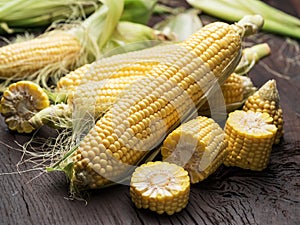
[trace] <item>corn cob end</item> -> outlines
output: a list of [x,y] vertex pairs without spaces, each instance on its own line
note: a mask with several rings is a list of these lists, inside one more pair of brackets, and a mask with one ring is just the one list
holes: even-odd
[[0,112],[4,117],[7,125],[10,130],[15,130],[20,133],[28,133],[32,132],[35,128],[30,124],[28,120],[37,112],[43,109],[48,107],[50,104],[47,94],[43,90],[43,89],[36,84],[30,81],[21,81],[11,84],[4,92],[0,104]]

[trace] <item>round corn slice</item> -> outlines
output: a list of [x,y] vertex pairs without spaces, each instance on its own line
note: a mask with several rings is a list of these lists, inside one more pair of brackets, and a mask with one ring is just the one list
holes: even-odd
[[130,188],[130,194],[133,202],[137,208],[147,208],[160,214],[165,213],[171,215],[182,210],[184,208],[185,208],[188,202],[190,189],[190,180],[187,172],[181,167],[177,165],[166,162],[157,161],[155,162],[149,162],[138,167],[136,169],[132,175],[131,179]]
[[226,134],[226,139],[228,143],[228,147],[227,148],[229,153],[224,163],[227,166],[236,166],[241,168],[253,170],[260,171],[266,168],[268,164],[272,147],[275,137],[277,130],[276,126],[272,123],[273,119],[269,114],[260,112],[248,111],[237,110],[231,113],[230,113],[225,125],[224,129]]
[[14,130],[20,133],[28,133],[32,132],[35,128],[30,124],[28,120],[36,113],[50,105],[49,99],[46,93],[37,84],[30,81],[20,81],[10,85],[4,92],[0,102],[0,113],[5,117],[5,122],[10,130]]
[[167,136],[161,149],[161,153],[164,161],[176,164],[183,167],[188,171],[191,181],[191,183],[197,183],[205,179],[217,169],[224,161],[227,155],[226,149],[227,145],[225,138],[225,134],[221,127],[212,119],[204,116],[198,116],[198,117],[183,124]]

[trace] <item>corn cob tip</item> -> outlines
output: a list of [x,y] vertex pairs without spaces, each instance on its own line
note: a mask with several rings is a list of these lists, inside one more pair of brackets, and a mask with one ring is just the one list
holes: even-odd
[[280,100],[279,98],[279,94],[277,88],[276,81],[273,79],[268,81],[258,90],[258,93],[263,100],[275,101],[276,105],[277,107],[278,105]]
[[264,21],[263,17],[260,15],[245,15],[241,20],[236,23],[238,26],[242,27],[241,34],[244,37],[257,33],[263,27]]
[[269,80],[258,90],[252,95],[248,97],[243,107],[244,112],[245,111],[250,111],[248,110],[254,111],[265,112],[269,114],[273,119],[273,124],[278,128],[274,144],[279,144],[280,140],[284,133],[283,128],[283,124],[284,124],[282,108],[281,109],[279,95],[277,88],[276,81],[274,80]]

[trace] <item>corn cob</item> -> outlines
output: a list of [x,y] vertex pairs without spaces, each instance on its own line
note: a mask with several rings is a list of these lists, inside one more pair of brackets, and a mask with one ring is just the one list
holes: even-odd
[[198,116],[198,117],[183,124],[168,135],[163,144],[161,150],[163,161],[174,163],[185,168],[188,172],[192,183],[198,183],[206,178],[215,171],[224,161],[227,155],[226,149],[227,143],[225,140],[225,134],[221,127],[212,119],[202,116]]
[[169,215],[171,215],[182,210],[188,203],[190,188],[190,180],[187,172],[182,167],[166,162],[155,161],[157,162],[149,162],[138,167],[137,167],[132,175],[130,185],[130,192],[131,198],[133,202],[137,208],[147,208],[160,214],[166,213]]
[[221,103],[222,105],[222,100],[226,101],[225,102],[226,108],[226,112],[228,113],[242,106],[248,97],[256,91],[256,88],[254,87],[252,82],[250,78],[246,76],[237,75],[236,73],[232,73],[221,86],[221,89],[222,95],[215,95],[217,96],[212,95],[210,99],[199,109],[198,114],[203,115],[210,115],[210,108],[214,107],[215,106],[220,106]]
[[247,26],[241,24],[230,25],[220,22],[213,23],[206,26],[185,41],[178,44],[178,54],[169,56],[165,62],[159,64],[147,73],[146,77],[131,85],[131,89],[121,96],[115,104],[99,119],[95,125],[83,139],[74,154],[70,173],[71,183],[71,189],[78,190],[93,188],[99,188],[119,180],[131,169],[131,165],[138,163],[147,153],[161,142],[164,135],[172,130],[180,121],[184,121],[193,110],[193,106],[202,105],[204,93],[208,93],[219,81],[223,81],[232,73],[240,58],[241,38],[244,34],[255,30],[262,26],[262,17],[254,16],[247,19],[257,19],[254,26],[248,26],[252,23],[246,22]]
[[81,47],[79,42],[77,38],[67,33],[58,31],[54,32],[54,31],[47,34],[31,40],[27,41],[26,44],[23,42],[11,44],[4,46],[0,48],[0,78],[4,79],[7,78],[12,78],[17,79],[31,75],[40,69],[50,64],[58,63],[59,62],[61,66],[67,68],[77,61],[81,51]]
[[[118,1],[118,5],[115,1],[105,1],[92,15],[78,26],[72,26],[62,29],[58,29],[51,31],[31,40],[10,44],[0,48],[0,78],[9,80],[16,79],[29,79],[30,77],[35,78],[42,73],[43,78],[44,77],[49,74],[53,74],[59,71],[65,72],[77,63],[80,64],[91,58],[95,59],[99,54],[100,50],[96,48],[98,41],[107,41],[108,38],[112,33],[121,15],[123,7],[123,1]],[[105,33],[100,36],[101,32],[98,27],[100,22],[107,29]],[[108,21],[111,17],[115,17],[115,19],[110,21],[109,27],[105,22],[106,16]],[[96,20],[98,24],[94,24]]]
[[19,82],[11,84],[5,92],[4,92],[0,102],[0,113],[5,117],[5,121],[9,129],[14,130],[20,133],[30,133],[35,129],[28,121],[31,117],[39,111],[45,108],[49,107],[50,103],[48,97],[40,86],[30,81],[19,81]]
[[275,80],[271,80],[267,82],[262,86],[262,87],[247,99],[243,107],[244,112],[249,110],[257,112],[265,112],[269,114],[273,119],[273,124],[277,127],[277,131],[275,141],[274,139],[274,144],[279,144],[280,140],[284,133],[283,126],[284,123],[282,109],[280,105],[280,103],[279,94],[276,86],[276,82]]
[[230,113],[225,125],[224,129],[226,134],[226,139],[228,143],[228,155],[225,160],[224,165],[229,166],[236,166],[241,168],[253,170],[260,171],[266,168],[268,164],[272,147],[275,137],[277,129],[275,125],[272,122],[272,117],[267,113],[248,111],[237,110],[231,113]]

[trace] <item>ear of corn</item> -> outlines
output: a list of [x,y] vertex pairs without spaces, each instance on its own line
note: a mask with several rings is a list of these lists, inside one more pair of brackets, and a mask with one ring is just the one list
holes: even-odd
[[228,143],[228,151],[229,153],[224,163],[227,166],[236,166],[241,168],[253,170],[260,171],[266,168],[268,164],[272,147],[275,137],[277,129],[275,125],[272,122],[272,117],[267,113],[248,111],[237,110],[231,113],[230,113],[225,125],[224,129],[226,134],[226,139]]
[[[185,120],[192,111],[193,106],[203,105],[203,96],[219,81],[224,81],[233,71],[240,57],[241,36],[248,32],[242,24],[230,25],[220,22],[207,25],[178,46],[178,54],[169,56],[166,61],[155,66],[152,70],[148,72],[146,77],[131,85],[130,90],[120,97],[113,107],[106,112],[104,116],[99,119],[96,124],[83,139],[74,154],[71,179],[71,188],[79,190],[90,188],[100,188],[123,177],[125,173],[151,150],[161,142],[164,135],[172,130],[181,120]],[[258,24],[261,26],[261,19]]]
[[163,144],[161,150],[163,161],[174,163],[185,168],[188,172],[192,183],[196,183],[202,181],[215,171],[223,162],[227,155],[226,148],[227,144],[225,140],[225,135],[222,129],[213,119],[201,116],[198,117],[183,124],[168,135]]
[[249,111],[249,110],[257,112],[265,112],[269,114],[273,119],[273,123],[277,128],[276,139],[275,137],[274,143],[277,144],[281,141],[280,140],[284,133],[283,126],[284,123],[282,109],[280,105],[280,103],[279,94],[276,86],[276,82],[275,80],[271,80],[267,82],[261,87],[261,88],[248,98],[243,107],[244,112],[245,111]]
[[77,66],[90,60],[93,60],[100,56],[101,49],[107,41],[113,32],[117,24],[122,13],[124,1],[118,0],[112,0],[110,1],[103,1],[100,7],[82,23],[64,28],[51,31],[31,40],[7,45],[0,48],[0,77],[9,81],[13,79],[24,79],[31,80],[35,79],[47,87],[47,81],[50,75],[55,75],[53,81],[67,71],[73,64]]
[[50,64],[59,63],[62,68],[68,68],[78,60],[79,55],[81,51],[81,46],[77,38],[71,35],[64,32],[51,32],[46,35],[27,41],[26,44],[22,42],[7,45],[0,48],[0,78],[4,79],[9,78],[17,79],[30,76],[34,74],[38,70]]
[[188,203],[190,188],[190,180],[187,172],[182,167],[166,162],[161,162],[158,161],[154,162],[149,162],[138,167],[137,167],[132,175],[130,185],[130,192],[131,198],[133,202],[137,208],[147,208],[160,214],[165,213],[171,215],[182,210]]
[[48,97],[43,90],[36,84],[32,82],[28,81],[20,81],[10,85],[3,94],[0,103],[0,112],[4,117],[7,125],[9,129],[14,130],[20,133],[30,133],[35,129],[28,121],[31,117],[39,111],[45,108],[49,107],[50,103]]

